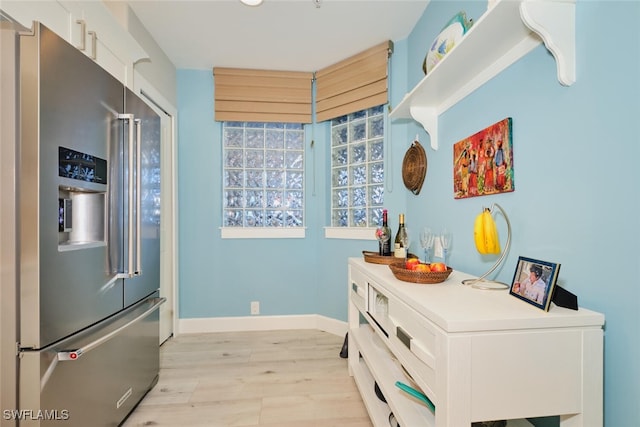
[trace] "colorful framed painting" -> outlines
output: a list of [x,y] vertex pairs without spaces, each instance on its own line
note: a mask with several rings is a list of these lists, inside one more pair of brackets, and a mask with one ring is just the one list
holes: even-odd
[[510,294],[543,310],[548,311],[552,300],[553,294],[560,268],[560,264],[537,260],[520,256],[518,262],[510,290]]
[[512,127],[512,118],[506,118],[454,144],[453,153],[454,198],[459,199],[514,191]]

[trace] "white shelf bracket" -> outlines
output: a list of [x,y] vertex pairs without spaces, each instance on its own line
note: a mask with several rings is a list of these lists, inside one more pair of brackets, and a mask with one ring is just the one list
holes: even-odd
[[576,82],[575,35],[575,0],[565,1],[524,1],[520,6],[520,12],[522,20],[528,28],[537,33],[542,39],[546,47],[553,55],[557,64],[557,79],[563,86],[569,86]]
[[415,105],[410,107],[410,113],[414,120],[415,120],[421,124],[430,137],[430,145],[433,150],[438,150],[438,113],[434,108]]

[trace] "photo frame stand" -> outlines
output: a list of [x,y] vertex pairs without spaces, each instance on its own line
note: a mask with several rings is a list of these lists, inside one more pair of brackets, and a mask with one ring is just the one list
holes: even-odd
[[552,302],[557,306],[566,308],[574,310],[578,310],[578,305],[577,296],[569,291],[561,287],[556,285],[554,288],[552,296]]

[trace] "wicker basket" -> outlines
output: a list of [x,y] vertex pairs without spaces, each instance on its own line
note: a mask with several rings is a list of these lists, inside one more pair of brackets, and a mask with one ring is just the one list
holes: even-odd
[[443,282],[446,280],[453,270],[447,266],[447,270],[442,272],[428,272],[409,270],[405,268],[403,262],[397,263],[398,262],[389,264],[389,267],[397,279],[408,282],[424,284],[434,284]]
[[402,167],[402,175],[403,181],[407,189],[411,191],[415,196],[419,194],[424,181],[427,169],[427,159],[425,150],[418,141],[414,141],[411,146],[407,151],[403,160]]
[[[381,256],[378,252],[366,251],[362,251],[364,258],[365,262],[371,263],[378,264],[388,265],[392,263],[396,263],[400,262],[403,258],[399,258],[392,255],[390,256]],[[408,258],[417,258],[417,256],[410,253]]]

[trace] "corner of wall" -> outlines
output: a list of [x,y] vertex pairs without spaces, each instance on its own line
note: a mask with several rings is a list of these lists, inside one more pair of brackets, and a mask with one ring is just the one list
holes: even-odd
[[[138,42],[150,56],[150,60],[138,62],[135,66],[135,70],[141,74],[162,96],[174,105],[177,105],[177,70],[175,66],[154,39],[134,12],[124,1],[121,6],[114,8],[117,19],[122,20],[125,24],[126,29]],[[111,1],[105,2],[110,6]],[[126,18],[121,16],[125,14]]]

